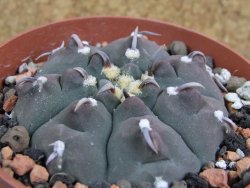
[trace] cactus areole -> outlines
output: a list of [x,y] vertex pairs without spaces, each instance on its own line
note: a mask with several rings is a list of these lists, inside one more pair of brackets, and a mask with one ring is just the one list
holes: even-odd
[[[122,179],[126,179],[135,183],[146,181],[154,182],[157,177],[161,177],[165,182],[171,182],[181,179],[187,172],[198,172],[203,164],[215,158],[216,149],[233,126],[228,126],[226,121],[228,113],[225,108],[222,94],[213,77],[206,70],[206,59],[203,53],[195,51],[185,56],[168,54],[165,48],[147,39],[146,35],[154,35],[159,38],[156,33],[145,31],[140,31],[137,27],[134,32],[127,37],[118,39],[103,47],[97,48],[82,40],[75,34],[71,36],[67,44],[62,43],[60,47],[50,52],[46,52],[40,56],[48,56],[48,60],[35,76],[31,78],[26,78],[18,82],[16,86],[19,98],[13,112],[19,123],[27,128],[32,136],[31,147],[45,151],[48,158],[47,165],[50,174],[58,172],[66,172],[74,176],[83,183],[91,183],[97,181],[103,181],[116,182]],[[218,112],[224,115],[218,117]]]

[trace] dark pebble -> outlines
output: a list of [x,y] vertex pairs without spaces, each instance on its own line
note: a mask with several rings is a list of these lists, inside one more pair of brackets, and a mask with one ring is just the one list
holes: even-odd
[[18,125],[18,123],[16,119],[17,118],[10,118],[6,116],[4,116],[0,118],[0,124],[3,125],[8,126],[6,127],[11,128]]
[[56,181],[60,181],[67,185],[68,188],[71,187],[73,187],[74,182],[75,184],[76,179],[72,176],[66,173],[62,172],[58,173],[53,174],[49,181],[49,183],[52,187],[54,185]]
[[185,182],[187,183],[187,187],[190,188],[210,188],[210,186],[208,182],[197,175],[198,174],[192,173],[187,173],[184,178]]
[[250,105],[247,105],[243,106],[241,110],[242,112],[250,115]]
[[4,96],[2,92],[0,92],[0,101],[3,101]]
[[218,150],[216,154],[216,158],[221,157],[223,157],[225,154],[227,150],[227,146],[223,145],[225,146],[223,146]]
[[87,187],[92,188],[110,188],[111,184],[110,184],[107,182],[96,182],[91,184]]
[[49,183],[45,182],[46,183],[42,183],[36,184],[32,187],[34,188],[50,188],[50,187]]
[[126,180],[121,180],[117,182],[117,186],[119,186],[119,188],[132,188],[132,186],[130,182]]
[[246,149],[246,145],[245,140],[242,136],[235,134],[229,134],[223,141],[221,145],[221,147],[226,146],[229,151],[235,151],[239,148],[240,149],[244,152]]
[[214,67],[214,59],[210,56],[205,56],[207,61],[206,60],[206,65],[210,67],[212,70]]
[[248,186],[246,185],[250,184],[250,167],[248,170],[243,173],[242,181],[244,186]]
[[1,125],[0,128],[0,138],[6,133],[8,129],[6,125]]
[[232,188],[244,188],[243,181],[240,181],[232,185]]
[[46,157],[44,152],[38,149],[28,148],[24,150],[23,154],[28,156],[33,159],[36,163],[41,165],[43,166],[45,165]]
[[245,112],[245,110],[241,110],[240,112],[231,113],[229,116],[230,120],[231,118],[232,120],[233,121],[238,125],[243,128],[250,128],[250,115]]
[[5,143],[0,142],[0,150],[4,147],[9,146],[7,145],[9,144]]
[[14,177],[19,181],[23,183],[23,184],[29,186],[27,185],[31,185],[30,178],[29,179],[30,173],[26,173],[26,174],[22,176],[17,176],[19,175],[14,174]]
[[170,45],[169,49],[172,56],[173,55],[187,55],[188,51],[187,53],[187,47],[185,43],[181,41],[173,41]]

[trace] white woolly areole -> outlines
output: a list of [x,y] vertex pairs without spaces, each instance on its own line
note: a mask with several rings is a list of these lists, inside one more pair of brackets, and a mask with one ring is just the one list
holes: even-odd
[[234,93],[230,92],[226,94],[224,95],[226,96],[224,96],[227,101],[231,102],[235,102],[240,101],[240,99],[237,93]]
[[166,90],[169,95],[176,95],[179,93],[175,90],[177,90],[177,87],[167,87],[167,89]]
[[58,155],[58,156],[62,157],[65,149],[65,143],[63,141],[58,140],[56,141],[53,143],[48,145],[50,146],[53,146],[53,151],[57,153]]
[[134,49],[128,48],[125,53],[125,56],[129,59],[136,59],[140,57],[140,53],[138,49]]
[[218,110],[214,112],[214,116],[221,122],[223,122],[224,115],[222,111]]
[[243,104],[240,100],[235,102],[230,106],[233,108],[237,110],[241,109],[243,106]]
[[110,67],[104,67],[102,70],[102,72],[108,79],[113,80],[117,78],[119,76],[120,72],[120,68],[112,64]]
[[155,178],[154,187],[157,188],[168,188],[169,187],[168,182],[162,179],[162,177],[157,177]]
[[141,80],[143,81],[149,78],[154,79],[154,76],[150,76],[148,75],[148,71],[145,71],[145,73],[141,75]]
[[115,95],[120,101],[123,96],[123,92],[121,88],[115,86]]
[[91,75],[89,75],[87,79],[83,81],[83,85],[86,86],[95,86],[97,83],[96,77],[95,77]]
[[192,58],[190,58],[187,56],[183,56],[179,59],[183,62],[186,63],[191,63],[192,62]]
[[217,167],[222,169],[226,169],[227,167],[227,165],[225,161],[224,160],[220,160],[216,162],[215,165]]
[[[143,36],[143,35],[139,33],[138,32],[137,37],[139,37],[139,38]],[[133,33],[132,31],[131,36],[134,36],[134,32]]]
[[150,124],[149,120],[147,119],[141,119],[139,123],[139,126],[142,131],[144,128],[145,128],[149,130],[150,132],[152,130]]
[[83,53],[81,54],[88,55],[89,54],[91,49],[90,48],[89,46],[85,46],[82,48],[78,49],[78,53]]
[[38,86],[38,91],[41,92],[43,87],[43,84],[47,82],[47,78],[43,76],[38,77],[37,79],[33,84],[33,86]]
[[118,83],[121,89],[125,89],[128,88],[129,84],[134,81],[134,78],[132,76],[128,75],[121,75],[120,77],[119,75],[118,82]]
[[141,83],[141,81],[139,80],[134,80],[136,81],[131,82],[128,87],[128,92],[133,94],[138,95],[141,93],[141,89],[140,91],[139,87]]

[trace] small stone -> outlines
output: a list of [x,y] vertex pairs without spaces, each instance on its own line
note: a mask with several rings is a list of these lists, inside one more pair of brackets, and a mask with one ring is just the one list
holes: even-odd
[[194,173],[187,173],[184,178],[185,182],[187,183],[187,187],[195,187],[210,188],[209,183],[207,181],[196,174]]
[[119,180],[117,183],[117,185],[121,188],[132,188],[132,186],[130,182],[126,180]]
[[50,188],[50,186],[48,182],[43,182],[45,183],[39,183],[34,185],[33,188]]
[[212,186],[216,187],[229,186],[227,185],[228,179],[228,177],[226,171],[221,169],[208,169],[204,171],[199,174],[199,176],[203,178],[209,182]]
[[28,172],[34,167],[35,163],[30,157],[22,155],[23,154],[16,154],[16,155],[9,165],[14,172],[20,176],[21,176]]
[[32,184],[44,182],[47,182],[49,177],[49,174],[45,167],[39,165],[35,165],[32,170],[30,174],[30,180]]
[[8,85],[12,85],[16,83],[16,76],[9,76],[5,78],[5,84]]
[[60,181],[56,181],[52,188],[67,188],[67,185]]
[[9,167],[9,164],[13,161],[9,160],[2,160],[1,163],[2,163],[2,167]]
[[250,157],[246,157],[238,161],[236,165],[237,171],[238,176],[241,177],[242,173],[247,170],[250,166]]
[[246,146],[249,150],[250,148],[250,139],[249,137],[246,141]]
[[231,185],[237,182],[239,179],[238,175],[236,171],[229,171],[228,174],[228,184]]
[[215,163],[212,161],[207,162],[205,165],[204,165],[202,169],[204,170],[212,168],[215,168]]
[[240,99],[237,93],[228,92],[230,93],[226,93],[225,96],[224,96],[227,101],[231,102],[235,102],[240,100]]
[[250,128],[244,128],[246,129],[241,129],[240,132],[241,135],[246,138],[250,138]]
[[13,109],[17,101],[18,97],[14,95],[12,96],[4,102],[3,109],[7,112],[11,112]]
[[244,186],[249,185],[250,185],[250,169],[248,169],[243,175],[242,179]]
[[240,159],[240,156],[235,152],[231,151],[227,151],[225,154],[224,158],[225,160],[236,161]]
[[244,83],[241,87],[236,90],[236,91],[240,96],[242,98],[246,100],[250,100],[250,81],[248,81]]
[[7,167],[3,167],[5,168],[0,168],[5,172],[10,176],[13,177],[14,175],[14,173],[12,169]]
[[33,159],[36,163],[39,163],[44,164],[44,163],[46,159],[45,153],[42,151],[38,149],[30,148],[28,148],[24,150],[23,154],[28,156]]
[[187,188],[187,183],[186,182],[182,180],[183,181],[179,181],[173,182],[173,183],[171,187],[172,188]]
[[118,188],[120,187],[114,184],[113,184],[109,187],[112,188]]
[[75,180],[76,179],[72,176],[66,173],[60,172],[61,173],[57,173],[53,174],[49,181],[49,183],[51,186],[55,184],[56,181],[60,181],[64,183],[68,186],[70,186],[74,184]]
[[187,55],[188,51],[187,53],[187,47],[185,43],[181,41],[173,41],[170,45],[170,53],[173,55]]
[[85,185],[78,182],[74,185],[74,188],[87,188],[89,187]]
[[4,143],[8,143],[13,150],[14,151],[16,152],[20,152],[27,148],[29,144],[30,137],[28,132],[24,126],[15,126],[7,131],[5,135],[2,137],[0,141]]
[[1,152],[2,158],[3,159],[11,160],[12,159],[13,151],[9,146],[5,146],[7,147],[2,148]]
[[29,71],[16,75],[16,82],[18,82],[23,79],[29,77],[33,76],[34,73],[32,71],[28,70]]
[[225,160],[220,160],[216,162],[215,165],[217,167],[222,169],[226,169],[227,168],[227,164],[226,164]]
[[231,76],[230,80],[228,82],[226,87],[229,92],[236,92],[236,90],[242,86],[247,80],[244,78],[243,77]]
[[240,157],[241,158],[245,157],[245,156],[244,152],[240,149],[238,148],[236,151],[236,152]]
[[11,97],[15,95],[16,91],[14,88],[11,88],[5,93],[4,98],[4,103],[6,101]]
[[236,163],[237,162],[234,161],[230,162],[228,166],[229,166],[230,170],[236,171]]
[[244,138],[240,135],[236,134],[229,134],[231,135],[227,135],[227,136],[223,141],[221,145],[224,146],[228,147],[227,148],[227,150],[234,151],[236,151],[239,147],[239,149],[244,150],[245,148],[245,142]]
[[224,156],[227,151],[227,146],[222,146],[217,152],[216,154],[217,158],[220,157]]

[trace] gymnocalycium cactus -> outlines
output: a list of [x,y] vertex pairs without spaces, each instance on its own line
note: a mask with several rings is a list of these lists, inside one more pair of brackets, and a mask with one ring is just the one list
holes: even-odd
[[124,178],[136,183],[143,181],[149,181],[153,182],[155,177],[160,177],[169,182],[180,179],[188,172],[198,172],[202,164],[214,159],[215,153],[224,136],[234,125],[227,117],[227,112],[224,106],[224,101],[220,90],[206,69],[206,59],[202,52],[195,51],[185,56],[176,55],[170,56],[165,48],[146,38],[145,34],[158,35],[155,33],[144,31],[139,32],[137,27],[131,36],[113,41],[105,47],[101,48],[94,47],[83,41],[76,34],[72,35],[67,46],[62,45],[51,52],[42,55],[49,55],[48,60],[35,77],[24,79],[17,83],[17,90],[19,98],[14,110],[14,114],[21,125],[25,126],[32,135],[32,147],[43,150],[48,157],[47,166],[51,174],[62,171],[72,174],[80,181],[87,183],[104,180],[114,182]]

